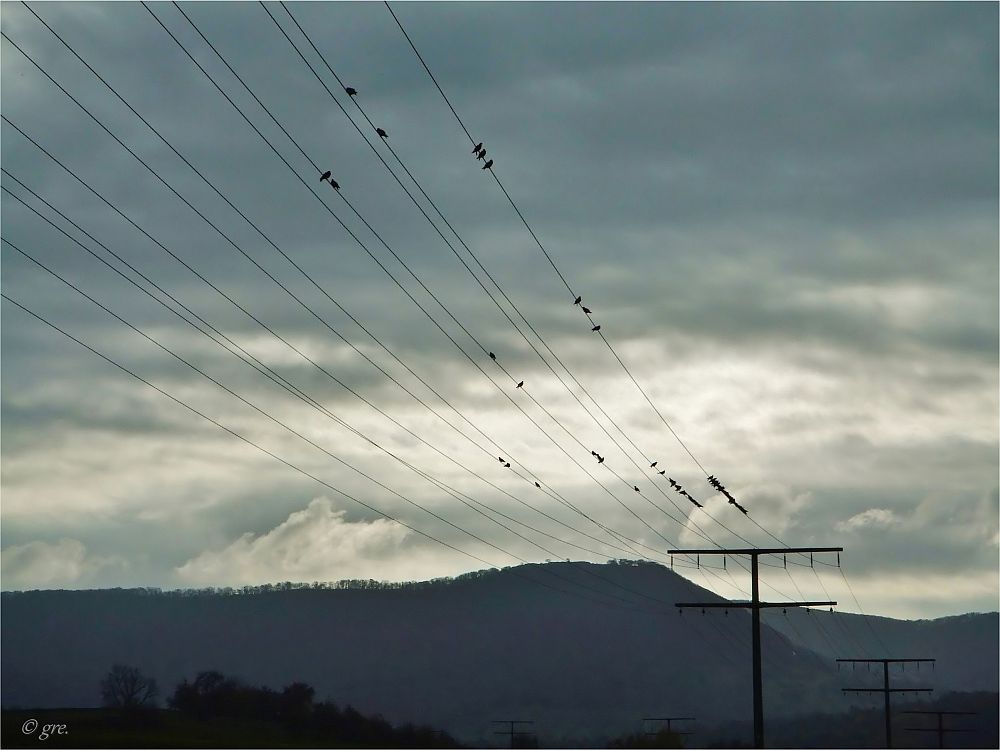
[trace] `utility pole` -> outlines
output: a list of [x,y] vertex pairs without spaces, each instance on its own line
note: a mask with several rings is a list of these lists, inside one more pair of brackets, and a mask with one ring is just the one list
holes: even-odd
[[755,748],[764,748],[761,648],[760,639],[760,610],[766,608],[783,608],[805,606],[833,606],[838,603],[834,601],[820,601],[773,603],[759,601],[759,568],[758,559],[760,555],[783,555],[799,553],[842,552],[843,547],[787,547],[785,548],[713,549],[669,550],[667,554],[702,555],[746,555],[751,557],[752,598],[749,602],[701,603],[676,603],[677,608],[707,608],[750,609],[752,614],[754,736]]
[[944,748],[944,736],[946,733],[969,732],[974,731],[970,729],[952,728],[945,728],[943,725],[943,717],[947,715],[976,715],[976,712],[960,711],[935,711],[928,710],[924,711],[904,711],[905,714],[912,714],[937,715],[937,728],[912,728],[908,727],[904,728],[906,731],[927,732],[936,732],[938,736],[938,748]]
[[[645,730],[645,722],[665,722],[667,731],[672,732],[680,736],[690,735],[694,732],[673,732],[672,727],[672,722],[677,721],[693,721],[697,719],[691,717],[666,717],[662,718],[643,718],[643,729]],[[655,736],[660,732],[649,732],[643,731],[646,736]]]
[[522,724],[533,724],[534,722],[530,720],[495,720],[491,723],[498,724],[509,724],[509,729],[505,731],[495,731],[494,734],[501,735],[509,735],[509,748],[515,748],[514,741],[515,736],[526,736],[532,734],[532,732],[523,730],[515,731],[515,725]]
[[883,664],[883,688],[842,688],[842,692],[869,693],[880,692],[884,694],[885,729],[886,737],[886,748],[892,748],[890,695],[895,692],[903,692],[926,693],[933,692],[932,688],[890,688],[890,680],[889,665],[895,663],[903,664],[910,663],[933,663],[937,660],[930,658],[896,659],[892,658],[857,658],[853,659],[837,659],[837,663],[852,663]]

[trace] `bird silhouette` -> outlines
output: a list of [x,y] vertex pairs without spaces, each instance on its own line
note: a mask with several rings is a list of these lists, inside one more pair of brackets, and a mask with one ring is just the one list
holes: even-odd
[[598,456],[598,463],[601,464],[604,462],[605,458],[602,456]]
[[487,151],[484,147],[483,149],[482,149],[478,152],[477,157],[478,160],[485,160]]
[[577,297],[573,302],[574,305],[579,305],[582,301],[583,303],[583,297]]
[[636,492],[640,492],[640,489],[636,486],[633,487],[633,488]]
[[522,388],[524,384],[524,382],[522,379],[516,386],[516,388]]
[[332,173],[330,172],[332,171],[326,170],[321,176],[320,181],[324,181],[330,178]]
[[701,508],[705,507],[697,501],[692,497],[688,494],[688,498],[696,507]]
[[483,145],[482,141],[476,145],[472,151],[473,154],[478,154],[480,150],[481,150],[483,146]]
[[540,488],[540,484],[536,481],[534,483],[536,487],[536,488]]
[[486,162],[482,168],[483,170],[490,169],[494,163],[493,159],[491,159]]
[[504,463],[504,459],[502,457],[498,457],[498,459],[500,463]]
[[345,86],[345,91],[348,95],[352,97],[356,96],[358,92],[355,88],[348,86],[346,88]]
[[595,451],[591,451],[592,456],[596,456],[598,455]]
[[511,464],[509,462],[505,462],[504,467],[505,468],[510,468],[511,466]]
[[586,313],[584,314],[591,314],[592,312],[592,310],[585,306],[581,306],[582,310]]
[[493,352],[489,352],[489,356],[492,360],[496,361],[496,356]]
[[650,464],[651,469],[652,468],[655,468],[658,463],[658,461],[655,461]]
[[330,180],[330,184],[332,188],[339,191],[340,187],[339,183],[335,180],[331,178]]
[[597,325],[592,328],[592,332],[596,332],[600,331],[601,327],[600,325]]
[[381,128],[376,128],[376,132],[381,138],[385,139],[389,138],[385,130]]
[[665,470],[660,470],[662,471],[657,472],[661,475],[665,475]]

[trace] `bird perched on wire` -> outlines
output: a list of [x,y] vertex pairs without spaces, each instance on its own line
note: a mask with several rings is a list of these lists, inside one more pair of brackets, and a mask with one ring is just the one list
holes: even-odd
[[582,296],[577,296],[574,302],[574,305],[580,305],[582,301]]
[[505,462],[504,467],[505,468],[510,468],[511,466],[511,464],[509,462]]
[[581,308],[584,313],[589,315],[593,312],[590,308],[581,305]]
[[659,461],[655,461],[650,464],[650,468],[654,468],[657,466],[658,462]]
[[602,456],[598,455],[598,463],[601,464],[605,461],[605,458]]
[[487,151],[484,147],[478,152],[477,156],[477,160],[485,160]]
[[332,172],[330,170],[326,170],[321,176],[320,181],[323,181],[328,180],[331,176]]
[[500,463],[504,463],[505,460],[501,457],[498,457],[498,459]]
[[665,470],[660,470],[662,471],[657,472],[661,475],[665,475]]
[[488,352],[489,356],[492,360],[496,361],[496,355],[492,352]]
[[522,388],[524,384],[524,383],[523,379],[522,381],[518,382],[516,386],[518,389]]
[[601,326],[599,325],[597,325],[592,328],[592,332],[597,332],[601,330]]
[[486,162],[482,168],[483,170],[490,169],[494,163],[493,159],[491,159]]
[[633,488],[635,492],[640,492],[640,489],[636,486],[633,487]]
[[483,142],[479,142],[474,148],[471,153],[478,155],[483,146]]
[[536,481],[534,484],[535,484],[536,488],[541,488],[540,484]]
[[385,130],[381,128],[376,128],[376,132],[381,138],[385,139],[389,138]]
[[339,191],[340,187],[339,183],[335,180],[331,178],[329,181],[332,188],[335,190]]
[[348,86],[346,88],[345,86],[345,91],[348,95],[352,97],[356,96],[358,92],[355,88]]

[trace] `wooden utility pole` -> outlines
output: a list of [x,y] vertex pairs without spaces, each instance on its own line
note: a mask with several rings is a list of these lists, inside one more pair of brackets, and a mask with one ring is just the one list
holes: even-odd
[[761,651],[760,636],[760,610],[767,608],[783,608],[805,606],[832,606],[838,603],[834,601],[819,601],[772,603],[759,601],[759,570],[758,559],[760,555],[783,555],[799,553],[842,552],[843,547],[803,547],[787,548],[711,549],[669,550],[667,554],[702,555],[746,555],[751,557],[752,599],[748,602],[735,601],[720,603],[676,603],[677,608],[707,608],[750,609],[752,615],[754,736],[755,748],[764,748]]
[[694,732],[673,732],[672,727],[672,722],[677,721],[693,721],[697,719],[691,717],[665,717],[661,718],[643,718],[643,724],[644,734],[647,736],[654,736],[660,733],[658,732],[645,732],[645,722],[665,722],[667,731],[672,732],[680,736],[690,735]]
[[530,720],[495,720],[491,723],[500,724],[509,724],[509,729],[505,731],[495,731],[494,734],[501,735],[509,735],[509,747],[514,749],[514,740],[515,736],[526,736],[532,734],[532,732],[523,730],[515,731],[515,725],[522,724],[533,724],[534,722]]
[[880,692],[884,694],[885,729],[886,737],[886,748],[892,748],[890,695],[895,692],[903,692],[926,693],[933,692],[932,688],[890,688],[890,680],[889,665],[895,663],[903,664],[910,663],[933,663],[937,660],[930,658],[915,658],[907,659],[885,658],[857,658],[853,659],[837,659],[837,663],[852,663],[883,664],[883,688],[842,688],[842,692],[869,693],[875,693]]
[[944,737],[946,733],[971,732],[971,729],[953,728],[945,728],[943,725],[943,717],[947,715],[976,715],[976,712],[960,711],[934,711],[930,710],[918,711],[904,711],[903,714],[912,714],[937,715],[937,728],[912,728],[908,727],[904,728],[906,731],[927,732],[936,732],[938,736],[938,748],[944,748]]

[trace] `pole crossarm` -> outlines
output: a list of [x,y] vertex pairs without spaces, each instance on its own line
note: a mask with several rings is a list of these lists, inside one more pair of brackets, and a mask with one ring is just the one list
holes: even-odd
[[906,714],[914,714],[937,715],[978,715],[977,712],[963,711],[948,711],[926,710],[912,710],[910,711],[906,711],[900,712]]
[[883,688],[842,688],[842,693],[880,693],[884,695],[885,733],[886,740],[885,747],[892,748],[891,704],[890,699],[892,693],[930,693],[935,691],[930,688],[890,688],[890,664],[937,662],[932,658],[858,658],[839,658],[835,660],[839,663],[863,663],[867,664],[876,663],[882,665],[883,679]]
[[751,597],[750,601],[731,601],[698,603],[684,602],[674,604],[681,615],[684,608],[750,609],[753,682],[754,748],[765,747],[764,732],[763,689],[761,638],[761,610],[767,608],[781,608],[837,605],[836,601],[813,601],[774,603],[761,601],[759,590],[760,583],[759,556],[767,555],[809,554],[811,565],[813,553],[837,553],[839,566],[839,553],[843,551],[843,547],[799,547],[755,548],[685,549],[668,550],[669,555],[689,555],[693,556],[708,555],[744,555],[750,557]]
[[931,710],[910,710],[902,713],[917,715],[927,715],[936,716],[936,727],[926,727],[920,728],[908,727],[904,727],[904,731],[926,732],[924,733],[932,732],[937,734],[938,738],[938,748],[944,748],[944,742],[946,734],[957,733],[967,733],[977,731],[973,729],[963,728],[950,728],[944,726],[944,716],[962,716],[977,715],[977,712],[963,711]]
[[846,658],[837,658],[836,662],[859,663],[899,663],[936,662],[935,658]]
[[712,554],[719,555],[750,555],[755,556],[760,555],[820,552],[842,552],[844,548],[840,547],[785,547],[783,548],[748,548],[726,549],[696,549],[668,550],[668,554],[693,554],[708,555]]
[[776,602],[755,602],[736,601],[732,602],[690,603],[675,603],[675,607],[692,608],[714,608],[737,609],[770,608],[781,608],[805,606],[831,606],[838,605],[836,601]]

